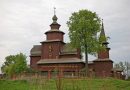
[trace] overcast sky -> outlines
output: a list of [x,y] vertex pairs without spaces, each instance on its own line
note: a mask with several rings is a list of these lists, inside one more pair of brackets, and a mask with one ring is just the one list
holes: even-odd
[[[69,42],[68,33],[68,28],[66,24],[68,20],[72,13],[82,9],[88,9],[98,14],[100,18],[104,19],[104,24],[106,35],[110,37],[111,39],[109,40],[110,44],[109,46],[111,49],[110,53],[110,57],[114,62],[123,61],[130,61],[130,0],[0,0],[0,66],[4,62],[4,58],[9,55],[12,54],[16,54],[20,52],[21,52],[29,56],[30,50],[33,46],[33,45],[40,44],[41,41],[45,40],[45,36],[44,33],[51,28],[48,26],[52,23],[53,9],[53,7],[56,7],[56,14],[58,18],[58,23],[62,24],[60,30],[64,31],[66,33],[65,36],[65,42]],[[94,58],[90,57],[90,61]],[[29,57],[28,60],[29,62]]]

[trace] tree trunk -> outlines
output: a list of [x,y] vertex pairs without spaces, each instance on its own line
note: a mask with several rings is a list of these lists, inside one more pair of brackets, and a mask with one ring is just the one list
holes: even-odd
[[85,47],[85,76],[88,76],[89,74],[89,72],[88,69],[89,71],[88,66],[88,54],[87,47]]

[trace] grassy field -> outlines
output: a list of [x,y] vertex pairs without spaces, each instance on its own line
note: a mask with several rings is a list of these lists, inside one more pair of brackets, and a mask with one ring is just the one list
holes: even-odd
[[119,80],[115,79],[107,78],[109,79],[92,79],[89,78],[85,79],[53,79],[49,80],[45,79],[36,79],[25,81],[27,80],[0,80],[0,90],[130,90],[130,81]]

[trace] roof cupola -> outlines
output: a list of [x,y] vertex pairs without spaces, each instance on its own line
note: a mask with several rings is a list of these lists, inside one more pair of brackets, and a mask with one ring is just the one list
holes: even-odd
[[53,21],[51,25],[50,24],[51,30],[59,30],[59,29],[61,25],[57,23],[58,18],[57,18],[55,9],[56,9],[54,6],[54,16],[52,18]]

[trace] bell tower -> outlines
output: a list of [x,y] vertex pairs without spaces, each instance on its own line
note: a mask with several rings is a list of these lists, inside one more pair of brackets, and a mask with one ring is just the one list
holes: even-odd
[[103,21],[102,20],[102,24],[99,40],[100,42],[102,47],[104,48],[102,49],[98,52],[98,57],[95,61],[94,59],[94,65],[95,75],[99,77],[110,77],[111,75],[111,71],[113,67],[113,62],[109,57],[109,52],[110,48],[108,46],[109,42],[108,44],[104,29]]
[[98,59],[109,59],[109,52],[110,48],[108,46],[109,43],[107,41],[104,29],[103,21],[102,19],[102,24],[100,36],[100,40],[102,40],[101,43],[104,48],[104,50],[99,51],[98,54]]

